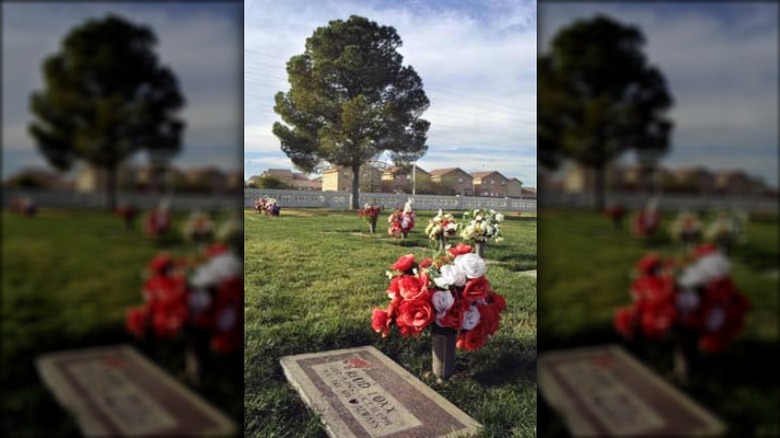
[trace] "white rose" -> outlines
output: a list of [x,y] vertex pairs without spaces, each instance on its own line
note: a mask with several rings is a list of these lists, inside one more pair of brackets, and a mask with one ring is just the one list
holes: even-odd
[[682,286],[687,288],[705,284],[711,281],[727,276],[730,271],[730,263],[721,253],[715,253],[703,257],[685,269],[682,273],[679,281]]
[[461,328],[464,330],[470,330],[474,328],[479,323],[480,317],[479,311],[476,307],[472,306],[469,310],[465,312]]
[[434,283],[441,288],[447,288],[450,286],[464,286],[466,282],[466,272],[461,267],[451,264],[443,266],[440,271],[441,276],[434,278]]
[[442,313],[446,311],[451,308],[454,303],[454,298],[452,294],[448,291],[436,291],[431,298],[431,302],[435,308],[436,312]]
[[496,214],[495,218],[497,222],[503,222],[504,218],[504,215],[499,213],[500,214]]
[[486,274],[487,266],[483,259],[474,253],[468,253],[457,256],[454,261],[455,266],[459,267],[465,274],[467,278],[479,278]]

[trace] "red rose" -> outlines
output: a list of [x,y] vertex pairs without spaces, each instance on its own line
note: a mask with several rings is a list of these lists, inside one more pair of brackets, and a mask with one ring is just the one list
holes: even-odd
[[387,311],[379,308],[374,308],[372,316],[372,328],[378,333],[382,333],[382,337],[385,337],[389,335],[389,327],[392,320],[389,316]]
[[391,267],[391,268],[402,272],[406,272],[410,270],[414,265],[415,254],[410,254],[399,257],[398,259]]
[[403,276],[396,276],[391,279],[390,284],[387,289],[386,292],[391,299],[398,295],[399,291],[400,293],[400,288],[399,283],[402,277]]
[[465,331],[461,331],[457,338],[456,347],[459,349],[470,351],[474,351],[480,349],[486,343],[488,335],[484,324],[480,323],[471,330]]
[[391,300],[390,304],[388,306],[387,310],[388,318],[394,318],[398,309],[398,308],[403,300],[400,294],[396,294]]
[[498,294],[493,291],[489,291],[488,298],[489,296],[489,301],[496,309],[499,313],[504,311],[506,307],[506,301],[502,296]]
[[469,245],[461,243],[460,242],[457,246],[453,247],[450,248],[449,251],[453,257],[464,254],[471,253],[473,249],[473,247]]
[[429,301],[422,299],[410,300],[402,302],[399,308],[398,315],[396,318],[396,322],[402,335],[407,336],[417,336],[434,320],[434,311]]
[[633,335],[634,327],[634,309],[631,307],[622,307],[615,310],[614,322],[616,331],[625,337],[628,338]]
[[444,315],[436,319],[439,326],[453,329],[460,330],[463,322],[464,312],[464,308],[456,303],[451,306],[447,311],[445,311]]
[[433,262],[434,261],[430,258],[425,258],[418,264],[419,268],[426,268],[431,266]]
[[484,325],[485,332],[489,335],[493,335],[497,331],[499,327],[500,317],[499,313],[495,306],[487,304],[482,305],[478,305],[478,309],[480,313],[480,320],[479,325]]
[[469,301],[477,301],[486,298],[490,289],[490,284],[484,275],[483,276],[469,280],[465,286],[462,294],[463,298]]
[[139,338],[143,338],[146,331],[146,327],[147,311],[142,307],[136,307],[128,310],[126,317],[126,328],[129,333]]
[[413,276],[402,276],[398,283],[400,295],[406,300],[412,300],[420,298],[427,292],[427,282],[420,278]]

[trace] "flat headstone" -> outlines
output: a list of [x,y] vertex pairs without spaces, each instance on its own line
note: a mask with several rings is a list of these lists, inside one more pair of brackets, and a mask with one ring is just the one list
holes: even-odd
[[710,413],[650,370],[616,344],[542,353],[538,358],[538,382],[540,391],[549,404],[564,417],[572,436],[709,436],[722,434],[725,430],[723,423]]
[[358,437],[419,437],[445,437],[468,436],[477,432],[481,426],[473,419],[412,375],[374,347],[366,346],[354,348],[283,357],[280,361],[287,379],[299,393],[304,401],[320,415],[329,436],[341,438]]
[[61,404],[75,415],[81,432],[86,436],[194,436],[198,435],[221,436],[236,433],[235,423],[128,345],[111,346],[51,353],[36,358],[36,366],[40,377]]

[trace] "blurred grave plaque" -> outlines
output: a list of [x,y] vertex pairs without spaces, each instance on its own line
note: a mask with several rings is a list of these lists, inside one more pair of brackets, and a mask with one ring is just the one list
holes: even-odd
[[542,353],[538,359],[538,382],[540,391],[549,404],[564,418],[573,436],[710,436],[724,434],[725,428],[722,422],[631,356],[616,344]]
[[112,346],[60,352],[43,355],[35,361],[38,373],[60,403],[75,415],[80,429],[85,436],[223,436],[236,433],[235,423],[128,345]]
[[287,379],[299,393],[304,401],[320,415],[330,436],[335,438],[360,437],[447,437],[466,436],[476,433],[481,426],[473,419],[372,346],[354,348],[283,357],[280,361]]

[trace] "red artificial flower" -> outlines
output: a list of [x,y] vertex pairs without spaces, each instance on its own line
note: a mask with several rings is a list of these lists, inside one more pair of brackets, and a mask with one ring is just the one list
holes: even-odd
[[450,254],[454,257],[464,254],[471,253],[473,249],[473,247],[469,245],[462,243],[460,243],[454,247],[451,247],[449,250]]
[[406,272],[410,270],[414,265],[415,254],[408,254],[400,257],[398,259],[391,267],[392,269],[397,270],[402,272]]
[[434,320],[434,310],[429,301],[425,299],[415,299],[402,302],[398,310],[398,315],[395,321],[402,335],[407,336],[419,336],[424,329]]
[[614,321],[616,331],[625,337],[630,338],[634,332],[635,322],[634,324],[635,316],[635,311],[633,307],[622,307],[615,310]]
[[159,254],[150,261],[147,266],[150,271],[153,275],[161,275],[165,274],[166,269],[173,264],[173,260],[171,258],[168,254]]
[[405,300],[409,300],[418,299],[424,296],[427,292],[427,282],[422,281],[420,278],[413,276],[402,276],[398,283],[400,296]]
[[138,338],[144,338],[146,331],[146,321],[148,316],[145,308],[141,307],[135,307],[128,310],[126,316],[126,327],[127,331]]
[[695,256],[699,258],[718,252],[717,247],[711,244],[703,244],[696,247],[694,251]]
[[645,276],[649,276],[655,274],[655,269],[661,266],[662,262],[660,258],[655,254],[650,254],[645,256],[637,263],[636,267],[640,274]]
[[506,307],[506,302],[503,296],[500,295],[491,290],[488,294],[488,300],[496,309],[499,313],[504,311]]
[[488,335],[493,335],[498,330],[500,321],[500,316],[499,312],[495,306],[487,304],[481,304],[477,306],[480,314],[480,320],[479,325],[484,325],[485,330]]
[[378,308],[374,308],[372,315],[372,328],[378,333],[382,333],[382,337],[387,337],[389,334],[390,324],[392,320],[389,315],[388,311]]
[[460,330],[463,322],[465,308],[461,303],[466,303],[463,299],[455,303],[445,312],[443,316],[437,319],[438,324],[442,327],[451,328],[451,329]]
[[459,349],[470,351],[475,351],[481,348],[487,341],[488,334],[486,329],[486,325],[481,322],[471,330],[465,331],[461,331],[457,337],[456,346]]
[[490,289],[490,284],[484,275],[483,276],[469,280],[465,285],[462,294],[463,298],[469,301],[477,301],[486,298]]
[[229,248],[226,244],[216,243],[218,244],[213,244],[209,246],[205,249],[205,255],[210,258],[213,257],[224,254],[229,252]]
[[430,258],[425,258],[419,263],[418,267],[421,268],[425,268],[429,267],[433,264],[433,260]]

